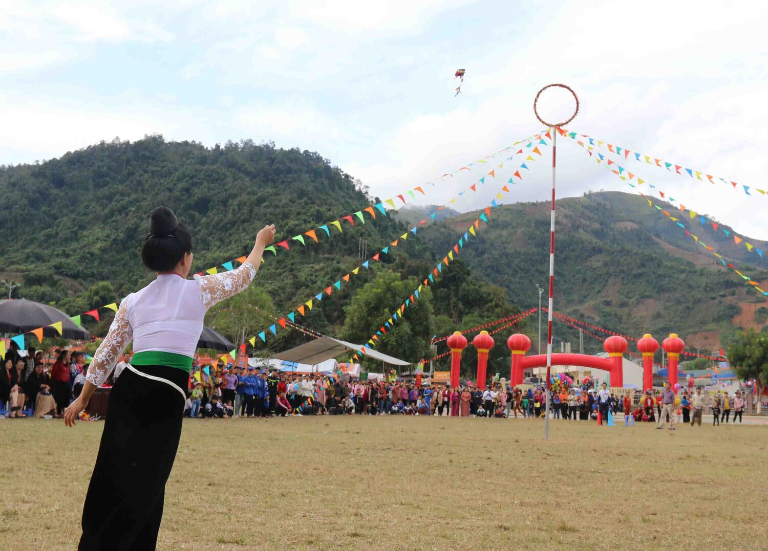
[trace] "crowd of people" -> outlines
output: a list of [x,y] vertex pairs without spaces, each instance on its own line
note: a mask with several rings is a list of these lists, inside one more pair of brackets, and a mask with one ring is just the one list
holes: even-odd
[[30,347],[25,357],[21,355],[16,345],[13,341],[0,365],[0,413],[10,418],[35,417],[44,417],[48,416],[60,418],[71,401],[78,396],[84,384],[88,366],[85,353],[63,350],[59,352],[53,365],[49,367],[45,361],[43,352]]
[[[519,417],[533,419],[544,417],[546,392],[543,387],[513,388],[496,381],[484,390],[470,385],[453,388],[447,385],[417,385],[413,382],[363,381],[347,381],[323,374],[298,374],[254,367],[240,367],[220,362],[215,366],[193,366],[188,383],[185,416],[193,418],[217,418],[360,414],[375,415],[425,415],[498,418]],[[702,414],[707,408],[712,413],[714,425],[742,418],[746,399],[737,391],[734,397],[718,391],[710,401],[700,388],[690,394],[686,389],[674,394],[667,384],[666,390],[637,394],[628,393],[618,397],[603,383],[600,388],[561,388],[550,391],[550,416],[555,419],[609,422],[609,417],[623,414],[625,425],[641,422],[658,422],[660,429],[669,421],[671,429],[679,422],[701,425]],[[45,364],[42,352],[32,349],[22,358],[12,346],[0,368],[0,409],[8,417],[61,417],[68,404],[80,394],[88,365],[85,353],[60,350],[50,370]],[[126,353],[111,374],[108,384],[114,384],[132,357]]]

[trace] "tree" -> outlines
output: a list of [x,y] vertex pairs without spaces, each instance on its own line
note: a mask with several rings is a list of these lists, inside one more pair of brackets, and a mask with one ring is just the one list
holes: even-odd
[[[342,331],[343,339],[358,343],[366,343],[394,313],[419,285],[417,278],[401,279],[398,273],[386,270],[377,274],[373,280],[367,283],[354,294],[345,310],[346,317]],[[430,340],[434,334],[432,299],[431,290],[427,287],[423,287],[418,299],[407,307],[401,319],[392,324],[392,329],[380,337],[381,343],[377,350],[414,363],[429,356]]]
[[761,412],[761,397],[763,389],[768,383],[768,336],[761,334],[751,328],[744,332],[739,332],[733,342],[727,346],[728,359],[737,375],[744,380],[754,379],[755,383],[755,390],[757,397],[757,414]]
[[205,324],[214,329],[238,346],[243,340],[255,335],[270,325],[275,323],[271,315],[275,315],[276,310],[269,294],[263,289],[256,285],[251,285],[244,291],[212,307],[205,316]]

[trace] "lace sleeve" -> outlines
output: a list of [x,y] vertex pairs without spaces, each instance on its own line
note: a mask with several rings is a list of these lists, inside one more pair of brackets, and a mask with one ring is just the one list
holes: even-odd
[[198,282],[200,295],[204,307],[208,309],[219,302],[236,294],[248,287],[256,274],[256,270],[252,264],[246,262],[237,269],[232,271],[196,278]]
[[106,380],[123,351],[133,338],[133,332],[128,320],[126,301],[124,300],[121,304],[107,335],[95,353],[85,379],[98,387]]

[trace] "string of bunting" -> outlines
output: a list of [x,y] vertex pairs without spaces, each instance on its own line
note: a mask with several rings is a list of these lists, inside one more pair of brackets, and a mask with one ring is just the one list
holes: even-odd
[[534,311],[528,311],[523,314],[520,318],[512,321],[506,324],[491,331],[489,331],[489,335],[493,335],[511,327],[516,324],[525,319],[534,313]]
[[[583,142],[575,138],[571,138],[582,147],[584,151],[600,165],[605,167],[635,190],[648,201],[649,208],[655,208],[666,216],[686,233],[686,236],[692,239],[719,259],[722,264],[732,270],[750,285],[763,295],[768,297],[768,292],[759,287],[759,282],[754,281],[736,268],[733,264],[726,262],[722,255],[715,251],[713,247],[703,242],[698,236],[694,234],[677,218],[667,211],[655,204],[632,183],[629,174],[625,177],[623,173],[625,169],[617,164],[617,168],[612,168],[607,164],[602,164],[603,162],[600,158],[593,156],[593,152],[588,149]],[[561,134],[570,136],[573,134],[563,130]]]
[[[248,350],[244,347],[247,343],[256,348],[257,338],[264,344],[271,333],[275,337],[280,328],[285,329],[289,323],[295,323],[295,319],[299,316],[305,316],[306,312],[312,309],[314,304],[323,300],[324,296],[330,296],[335,290],[340,291],[343,286],[349,283],[352,277],[359,275],[362,269],[369,270],[371,261],[380,262],[382,254],[389,254],[390,247],[395,247],[408,239],[409,234],[416,235],[420,226],[428,221],[424,220],[415,225],[399,237],[331,285],[327,287],[302,304],[292,310],[287,316],[278,318],[276,323],[271,325],[248,339],[228,354],[234,359],[238,348],[243,351]],[[487,222],[490,215],[491,206],[487,206],[464,235],[444,259],[445,264],[454,259],[454,251],[457,256],[459,251],[469,240],[469,234],[476,235],[475,231],[478,227],[481,220]],[[520,167],[508,182],[516,183],[515,178],[523,180],[519,170],[529,169],[526,163],[536,162],[533,154],[541,155],[538,145],[548,145],[547,141],[538,135],[533,138],[540,141],[534,148],[533,139],[529,144],[532,150]],[[481,179],[483,185],[488,177],[496,178],[495,171],[503,166],[503,163],[493,169]],[[505,184],[502,188],[502,193],[510,193],[509,187]],[[436,273],[443,270],[441,262],[436,269]],[[521,148],[515,154],[523,154],[525,148]],[[495,198],[490,205],[499,206]],[[496,198],[503,198],[503,194],[499,192]],[[433,280],[433,275],[429,275],[429,280]],[[545,135],[550,136],[549,131]],[[223,354],[222,359],[227,357]],[[471,191],[476,191],[476,187]]]
[[[620,336],[631,342],[637,342],[638,339],[625,334],[606,329],[601,327],[579,319],[564,315],[558,312],[554,312],[553,316],[558,319],[567,323],[578,329],[588,332],[585,327],[592,329],[611,336]],[[679,353],[685,356],[701,358],[718,361],[726,360],[723,355],[717,356],[707,355],[686,351]],[[548,308],[544,307],[541,309],[546,312]],[[603,340],[603,338],[598,336],[597,338]]]
[[[481,220],[488,223],[492,205],[488,205],[485,209],[457,242],[443,259],[411,295],[389,318],[369,340],[363,346],[360,353],[365,355],[365,349],[375,347],[380,340],[402,316],[407,308],[419,298],[422,287],[434,283],[434,279],[441,274],[443,265],[447,267],[454,259],[453,252],[458,256],[459,252],[469,240],[469,234],[476,236],[475,230],[479,228],[479,224]],[[510,179],[510,183],[516,183],[515,178],[522,182],[521,172],[524,162]],[[545,139],[541,139],[540,144],[549,145]],[[510,192],[509,187],[505,186],[501,191]],[[354,362],[360,357],[356,353],[353,357]],[[546,137],[551,140],[551,134],[547,130]],[[530,170],[527,164],[524,169]],[[527,161],[534,158],[528,157]]]
[[[437,213],[441,211],[451,204],[455,204],[458,198],[469,191],[476,192],[478,184],[484,185],[487,178],[496,178],[496,171],[504,167],[502,162],[489,172],[469,186],[468,186],[460,192],[447,203],[438,207],[433,213],[410,229],[400,237],[404,242],[407,238],[409,232],[416,236],[419,226],[425,226],[430,220],[435,221]],[[539,140],[544,143],[542,139],[542,134],[537,134],[525,139],[515,142],[513,145],[501,150],[478,161],[444,175],[441,179],[464,170],[472,170],[468,167],[478,164],[487,164],[487,160],[500,153],[509,151],[514,145],[518,145],[522,143],[526,143],[525,148],[533,149],[528,156],[527,160],[533,162],[535,159],[531,156],[535,153],[541,155],[537,146],[534,147],[533,140]],[[360,267],[369,268],[369,261],[373,260],[378,262],[380,258],[380,254],[388,254],[389,246],[396,247],[400,240],[396,240],[388,246],[383,248],[365,262],[333,284],[339,291],[343,281],[348,282],[351,275],[357,275]],[[92,316],[96,321],[100,321],[100,317],[99,310],[105,309],[117,312],[119,303],[115,302],[104,306],[98,307],[82,314],[68,318],[81,328],[82,316]],[[23,334],[17,335],[10,338],[18,345],[21,350],[25,350],[24,334],[33,334],[42,342],[44,328],[41,327]],[[235,269],[235,263],[243,264],[248,257],[242,256],[232,261],[226,262],[221,265],[226,272]],[[337,227],[340,233],[342,232],[340,220],[348,220],[354,227],[354,221],[350,216],[346,216],[329,225]],[[289,244],[283,247],[280,242],[277,245],[266,247],[264,251],[269,251],[277,254],[276,247],[280,247],[290,250]],[[57,322],[51,325],[61,336],[62,332],[62,322]],[[218,267],[214,267],[204,271],[207,273],[213,275],[219,272]],[[362,210],[367,212],[375,219],[376,215],[372,207],[368,207]],[[311,237],[317,242],[317,233],[313,230],[304,233]],[[4,341],[0,346],[0,357],[4,357],[5,351]],[[305,246],[307,241],[298,236],[291,239],[301,242]],[[386,210],[384,206],[379,207],[381,203],[375,206],[378,210],[386,215]],[[520,149],[506,160],[514,158],[514,154],[523,154],[524,148]],[[283,318],[280,318],[276,320],[283,326],[283,323],[290,323]],[[325,230],[329,237],[330,235],[327,225],[317,227]],[[355,213],[362,222],[365,223],[364,219],[361,213]],[[394,200],[387,200],[386,203],[394,208]],[[401,194],[395,197],[402,199],[404,205],[406,202]],[[500,199],[503,197],[500,192],[496,197]],[[332,294],[328,287],[326,291],[328,295]],[[413,192],[409,192],[412,198],[416,197]],[[497,206],[496,199],[492,202],[493,206]],[[522,168],[528,168],[524,162]],[[234,358],[234,349],[230,354]],[[203,272],[198,272],[198,275],[202,276]],[[514,183],[512,177],[509,183]],[[322,296],[322,292],[315,296]],[[504,191],[509,191],[505,186]],[[421,188],[414,188],[415,191]],[[242,349],[243,345],[237,348]],[[322,300],[321,297],[316,300]]]
[[[532,308],[531,310],[489,322],[472,328],[459,331],[462,334],[466,334],[491,327],[500,323],[503,323],[515,319],[522,319],[522,317],[526,317],[537,310]],[[452,335],[448,335],[432,340],[434,344],[445,341]]]
[[[727,185],[731,185],[735,189],[741,187],[747,196],[754,197],[749,190],[757,191],[762,195],[768,194],[765,190],[758,188],[737,183],[724,178],[714,176],[702,171],[686,168],[675,163],[669,162],[611,144],[603,140],[599,140],[591,137],[585,134],[577,134],[590,142],[589,145],[601,148],[607,148],[608,151],[618,156],[624,155],[625,160],[632,159],[637,162],[660,168],[665,168],[668,172],[683,176],[687,175],[692,179],[701,181],[705,181],[703,175],[712,185],[717,180]],[[575,139],[576,133],[571,133],[573,136]]]
[[[417,194],[426,195],[425,186],[435,187],[435,183],[430,181],[418,186],[406,190],[383,201],[365,207],[357,211],[340,217],[336,219],[289,238],[284,239],[271,246],[265,248],[265,252],[270,252],[276,256],[280,250],[290,251],[292,244],[295,248],[297,242],[305,247],[309,243],[318,243],[323,234],[331,238],[332,228],[336,228],[335,234],[342,234],[344,226],[354,227],[356,221],[361,224],[366,224],[366,214],[370,219],[375,220],[378,212],[381,216],[387,216],[387,212],[398,209],[396,201],[397,199],[401,207],[409,202],[406,198],[406,193],[412,201],[416,199]],[[518,145],[526,142],[530,143],[544,132],[538,134],[517,142],[484,158],[447,173],[436,180],[442,181],[465,170],[471,172],[473,166],[480,164],[487,164],[488,160],[501,153],[505,153]],[[232,261],[221,264],[225,271],[229,271],[235,268]],[[203,271],[207,274],[218,274],[219,267],[213,267]],[[246,257],[235,258],[235,262],[244,262]],[[455,196],[448,204],[456,203]],[[442,210],[448,205],[444,205],[437,209]],[[435,218],[436,213],[432,213],[431,218]],[[493,176],[493,169],[489,174]],[[480,183],[484,183],[484,176]],[[197,274],[203,275],[202,271]],[[458,195],[463,195],[464,191]]]
[[[527,311],[486,323],[472,328],[459,331],[462,334],[467,334],[484,329],[513,320],[519,321],[538,310],[534,308]],[[441,337],[432,341],[434,344],[445,341],[454,333]]]
[[[727,238],[732,238],[735,244],[743,246],[750,252],[755,253],[762,258],[763,256],[763,250],[749,242],[742,236],[738,235],[733,229],[727,230],[718,223],[713,221],[691,209],[686,207],[668,194],[660,190],[657,190],[660,198],[672,203],[679,203],[676,207],[683,212],[687,211],[691,219],[698,218],[702,226],[710,227],[716,232],[721,231]],[[647,182],[631,172],[598,152],[595,152],[599,160],[607,162],[607,166],[611,166],[615,164],[620,175],[626,174],[630,181],[635,178],[638,185],[642,185]],[[591,147],[586,145],[576,137],[578,133],[566,131],[566,135],[584,147],[589,151],[594,151]],[[656,189],[655,185],[649,184],[649,188]]]
[[[585,334],[603,343],[604,338],[597,335],[593,333],[588,330],[578,326],[574,323],[568,319],[564,319],[563,317],[558,317],[557,313],[553,314],[558,320],[563,322],[577,329],[579,329]],[[627,354],[631,356],[640,358],[642,355],[631,350],[627,350]],[[627,338],[629,338],[625,336],[621,335]]]

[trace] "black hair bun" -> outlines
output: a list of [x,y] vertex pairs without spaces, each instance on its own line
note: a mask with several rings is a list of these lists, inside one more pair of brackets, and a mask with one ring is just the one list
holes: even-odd
[[166,207],[157,207],[151,212],[150,233],[156,237],[164,237],[173,233],[178,228],[178,220],[172,211]]

